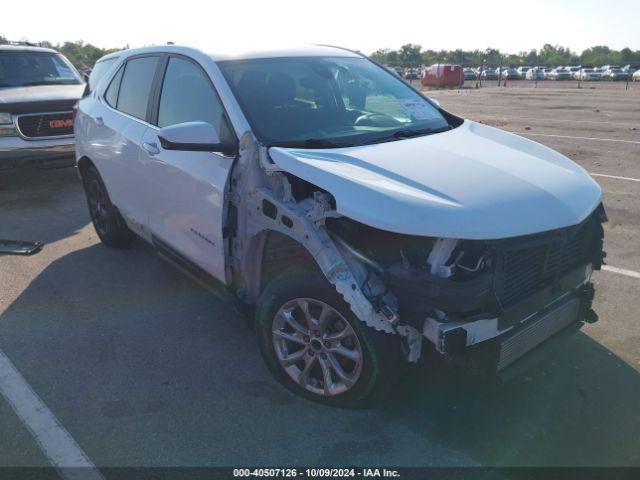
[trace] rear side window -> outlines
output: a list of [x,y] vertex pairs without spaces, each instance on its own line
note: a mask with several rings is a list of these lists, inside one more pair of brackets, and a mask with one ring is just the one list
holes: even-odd
[[112,80],[105,94],[105,100],[112,108],[116,108],[117,105],[118,93],[124,69],[124,66],[122,66]]
[[94,66],[89,77],[88,86],[90,91],[94,91],[98,83],[113,64],[116,59],[116,57],[97,62]]
[[116,109],[135,117],[144,120],[146,116],[148,101],[158,61],[158,57],[143,57],[130,60],[126,63],[119,89]]
[[207,76],[199,67],[190,61],[172,56],[169,61],[163,83],[158,110],[158,126],[163,127],[191,121],[202,121],[207,122],[215,126],[219,133],[222,122],[223,109]]

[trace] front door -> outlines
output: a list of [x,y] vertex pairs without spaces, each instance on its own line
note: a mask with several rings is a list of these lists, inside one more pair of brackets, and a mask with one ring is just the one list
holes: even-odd
[[155,238],[220,281],[225,282],[223,233],[224,195],[226,184],[234,159],[218,153],[167,150],[162,149],[158,136],[160,128],[190,121],[206,121],[218,128],[221,139],[230,134],[221,104],[209,77],[197,63],[184,57],[170,56],[166,68],[158,101],[156,127],[149,127],[143,135],[142,141],[141,160],[145,170],[150,203],[149,216],[151,231]]

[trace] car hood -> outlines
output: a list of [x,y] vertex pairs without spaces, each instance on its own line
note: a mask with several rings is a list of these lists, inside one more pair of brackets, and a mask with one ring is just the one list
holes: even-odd
[[585,170],[561,154],[528,139],[481,124],[466,120],[461,126],[444,133],[373,145],[334,149],[301,149],[270,147],[269,154],[274,163],[284,170],[328,191],[334,196],[338,213],[360,222],[383,230],[414,235],[468,239],[499,239],[547,231],[580,223],[601,203],[602,191]]
[[52,111],[64,109],[70,109],[73,104],[82,97],[85,87],[84,83],[76,85],[51,85],[19,87],[0,88],[0,111],[7,111],[11,113],[18,113]]

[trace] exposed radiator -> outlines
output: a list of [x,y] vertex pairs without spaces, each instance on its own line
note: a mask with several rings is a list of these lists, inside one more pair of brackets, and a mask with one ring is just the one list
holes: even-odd
[[545,314],[524,327],[501,342],[500,346],[497,370],[500,371],[531,350],[566,327],[577,321],[580,304],[580,298],[573,298],[553,310]]

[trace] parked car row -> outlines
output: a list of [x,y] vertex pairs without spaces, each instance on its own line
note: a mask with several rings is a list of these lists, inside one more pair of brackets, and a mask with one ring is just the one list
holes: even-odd
[[[476,67],[467,67],[463,69],[464,80],[468,81],[481,79],[488,80],[506,79],[511,80],[569,80],[592,81],[608,80],[613,81],[640,81],[640,74],[628,65],[624,67],[613,65],[606,65],[601,67],[563,66],[551,68],[544,66],[521,66],[517,68],[505,66],[496,68],[484,66]],[[391,69],[401,77],[410,80],[422,78],[427,67],[419,68],[409,68],[395,67]]]

